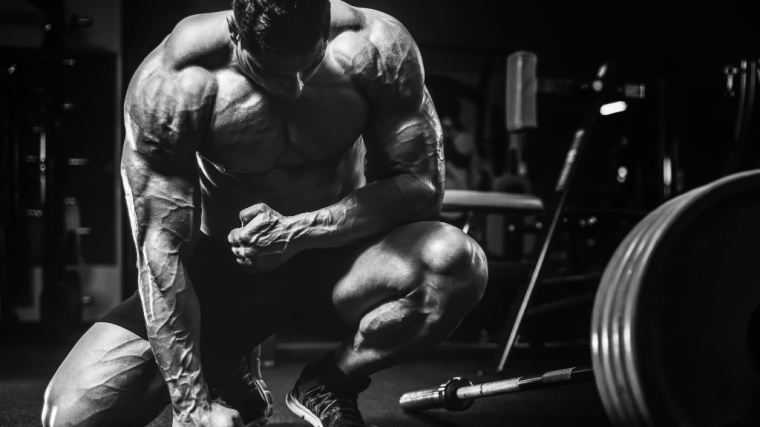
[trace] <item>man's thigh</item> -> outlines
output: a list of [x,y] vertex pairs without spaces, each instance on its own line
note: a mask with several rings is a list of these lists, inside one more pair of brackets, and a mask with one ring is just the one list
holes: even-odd
[[[337,280],[332,292],[333,305],[347,323],[358,324],[364,314],[387,301],[407,296],[417,290],[431,272],[435,272],[455,276],[459,272],[451,270],[458,268],[452,261],[457,250],[462,247],[477,246],[474,242],[459,229],[450,225],[436,221],[422,221],[401,226],[362,245],[353,257],[342,276]],[[439,291],[445,294],[446,288]]]
[[43,417],[44,425],[107,425],[111,426],[134,425],[145,425],[159,414],[170,401],[167,389],[158,369],[148,342],[134,333],[114,324],[100,322],[94,324],[80,339],[57,370],[46,390]]

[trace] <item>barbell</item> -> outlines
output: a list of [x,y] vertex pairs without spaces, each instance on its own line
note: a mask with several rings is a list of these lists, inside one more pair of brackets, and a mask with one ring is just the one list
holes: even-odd
[[400,401],[402,408],[410,411],[443,407],[452,410],[464,410],[478,397],[593,379],[611,422],[618,426],[760,426],[760,169],[728,176],[688,192],[661,205],[637,224],[617,248],[606,267],[596,294],[591,321],[591,354],[593,369],[577,368],[554,371],[538,376],[522,377],[478,385],[456,377],[440,387],[403,394]]
[[451,411],[461,411],[469,408],[474,402],[476,398],[537,389],[591,380],[593,376],[593,369],[586,367],[574,367],[548,372],[538,375],[522,376],[499,381],[475,385],[467,379],[462,377],[455,377],[438,387],[406,393],[400,398],[400,404],[404,410],[415,411],[429,409],[444,408]]

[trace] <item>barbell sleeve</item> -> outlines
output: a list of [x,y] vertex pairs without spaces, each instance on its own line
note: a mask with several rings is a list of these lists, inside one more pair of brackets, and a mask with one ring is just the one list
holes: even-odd
[[463,386],[471,386],[474,384],[465,378],[455,377],[438,387],[405,393],[400,399],[400,404],[403,409],[409,411],[417,411],[431,409],[444,408],[451,411],[461,411],[467,409],[474,403],[474,399],[461,399],[456,396],[456,392]]

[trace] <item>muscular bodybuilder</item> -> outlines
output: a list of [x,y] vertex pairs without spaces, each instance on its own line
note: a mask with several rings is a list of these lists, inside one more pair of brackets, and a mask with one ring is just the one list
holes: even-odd
[[286,399],[288,408],[315,426],[365,426],[357,407],[357,395],[368,387],[371,374],[419,355],[448,337],[482,296],[487,278],[485,257],[479,245],[458,229],[437,221],[444,183],[440,124],[425,85],[420,52],[406,29],[390,15],[332,0],[234,0],[231,11],[186,17],[143,62],[130,82],[125,103],[126,136],[121,167],[128,211],[137,252],[139,275],[138,291],[91,327],[71,351],[47,387],[42,417],[44,425],[145,425],[169,404],[173,407],[173,426],[236,426],[260,424],[271,414],[271,397],[249,356],[253,347],[284,326],[340,337],[343,343],[319,360],[306,366]]

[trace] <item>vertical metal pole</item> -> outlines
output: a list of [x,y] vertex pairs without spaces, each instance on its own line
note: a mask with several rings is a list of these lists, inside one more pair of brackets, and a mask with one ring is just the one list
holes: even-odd
[[598,93],[587,109],[582,125],[576,132],[571,146],[567,153],[564,165],[559,177],[555,190],[551,221],[543,237],[543,243],[519,309],[513,320],[510,334],[497,365],[496,372],[501,373],[505,369],[509,356],[517,338],[520,326],[530,301],[533,291],[540,278],[545,260],[558,225],[563,217],[567,200],[576,171],[588,144],[589,137],[598,116],[600,108],[608,98],[608,94],[611,90],[612,70],[606,63],[600,67],[591,89]]
[[56,291],[63,285],[63,270],[59,258],[59,248],[63,239],[64,228],[63,217],[63,190],[65,175],[65,152],[63,144],[62,113],[63,66],[65,29],[63,0],[48,0],[45,5],[46,24],[42,48],[44,85],[44,122],[43,126],[44,140],[40,155],[40,167],[45,179],[44,187],[43,290],[40,303],[40,317],[46,328],[57,327],[61,305],[68,302],[58,300]]

